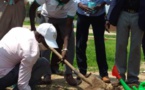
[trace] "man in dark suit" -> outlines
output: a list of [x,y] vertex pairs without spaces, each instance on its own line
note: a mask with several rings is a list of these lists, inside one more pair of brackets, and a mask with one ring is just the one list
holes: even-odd
[[[139,78],[138,78],[140,67],[140,62],[141,58],[140,55],[141,45],[142,41],[143,31],[145,31],[145,0],[112,0],[112,3],[111,3],[107,18],[112,25],[116,26],[117,31],[116,32],[117,36],[116,37],[116,49],[115,60],[115,64],[117,67],[120,73],[121,77],[125,80],[130,84],[139,84]],[[130,40],[130,49],[129,54],[126,53],[128,52],[127,50],[128,40]],[[127,77],[125,74],[127,71]],[[128,57],[126,56],[128,55]],[[130,36],[130,39],[129,38]]]

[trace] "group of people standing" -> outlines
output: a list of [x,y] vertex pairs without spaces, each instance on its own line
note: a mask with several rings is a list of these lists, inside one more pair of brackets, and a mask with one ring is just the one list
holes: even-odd
[[[94,36],[96,61],[98,65],[99,70],[99,74],[102,80],[107,83],[111,83],[108,74],[108,67],[105,48],[104,35],[105,29],[110,27],[105,27],[107,23],[107,26],[113,25],[116,26],[116,36],[117,34],[116,40],[116,44],[115,63],[114,63],[117,67],[122,78],[129,84],[139,84],[139,77],[138,79],[141,57],[140,52],[142,42],[142,38],[144,33],[145,27],[145,16],[144,18],[145,12],[145,0],[111,0],[113,1],[107,0],[34,0],[30,7],[29,12],[30,21],[31,27],[31,32],[37,32],[43,36],[45,41],[45,43],[41,36],[40,40],[40,35],[36,34],[36,40],[43,43],[45,47],[51,46],[55,48],[54,44],[47,43],[50,39],[43,34],[48,31],[56,29],[57,35],[56,41],[58,45],[57,51],[61,54],[63,59],[67,59],[71,65],[73,64],[74,56],[76,50],[76,58],[79,71],[85,76],[87,76],[87,61],[86,52],[89,30],[90,25],[92,25],[93,34]],[[23,57],[19,51],[13,53],[5,53],[4,50],[8,43],[6,45],[5,43],[8,38],[2,39],[3,37],[7,37],[12,34],[6,34],[11,28],[19,26],[22,27],[23,23],[25,17],[24,0],[2,0],[0,3],[0,11],[2,14],[0,17],[0,35],[2,40],[0,44],[0,56],[4,55],[0,60],[0,62],[2,62],[6,64],[13,59],[9,58],[8,60],[7,55],[12,56],[16,54],[19,58],[13,58],[19,60],[19,62],[14,60],[10,65],[11,67],[0,65],[0,89],[4,89],[8,86],[16,84],[15,90],[19,89],[22,90],[35,90],[34,86],[38,84],[37,82],[45,84],[51,84],[51,73],[56,73],[60,72],[58,63],[59,59],[53,52],[50,59],[50,49],[41,51],[40,59],[45,61],[51,60],[51,63],[49,62],[41,63],[40,65],[40,61],[37,57],[38,61],[36,62],[36,57],[38,54],[38,50],[35,46],[36,51],[32,49],[34,43],[29,42],[30,46],[28,51],[27,42],[26,47],[22,53],[27,52]],[[73,86],[77,86],[78,84],[77,80],[73,77],[71,69],[67,65],[64,73],[64,77],[68,84]],[[45,23],[42,22],[38,28],[35,27],[35,19],[36,11],[39,6],[42,6],[41,16],[45,19]],[[74,32],[73,30],[74,26],[73,22],[75,15],[77,15],[76,34],[76,49],[75,47]],[[17,81],[9,83],[6,82],[10,77],[11,73],[15,71],[17,72],[15,77]],[[26,61],[22,58],[27,56],[29,50],[33,53],[28,56],[30,60]],[[129,58],[127,55],[127,50],[128,40],[130,40]],[[106,14],[105,9],[105,5],[110,5],[108,14]],[[38,69],[38,66],[41,66],[38,71],[42,70],[40,74],[34,76],[34,74],[38,73],[36,69]],[[44,81],[41,80],[41,76],[45,76]],[[12,69],[6,72],[6,68],[10,68]],[[29,72],[21,72],[24,70],[29,70]],[[17,33],[19,37],[23,33]],[[5,49],[11,52],[11,47],[10,49]],[[28,64],[30,61],[32,61],[31,65]],[[13,45],[16,43],[11,41]],[[32,69],[33,65],[34,65],[35,69]],[[49,26],[43,26],[47,24]],[[30,35],[29,38],[33,38]],[[35,62],[37,63],[35,66],[34,63]],[[46,63],[49,65],[46,67]],[[6,62],[2,61],[1,60],[5,60]],[[79,76],[77,79],[80,80]],[[11,31],[16,31],[15,29]],[[125,74],[127,71],[127,76]],[[17,30],[20,28],[16,28]],[[26,41],[22,42],[22,44]]]

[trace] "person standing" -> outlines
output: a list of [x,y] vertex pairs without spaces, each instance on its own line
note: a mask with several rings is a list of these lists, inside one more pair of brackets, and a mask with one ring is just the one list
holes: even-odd
[[[104,82],[109,83],[110,81],[109,77],[108,76],[108,67],[106,59],[106,55],[104,39],[105,25],[105,4],[109,4],[110,0],[78,0],[78,4],[77,17],[78,15],[77,22],[76,39],[76,57],[79,70],[83,75],[86,75],[87,73],[87,62],[86,51],[88,38],[89,28],[91,24],[94,36],[95,47],[96,55],[97,59],[96,60],[98,64],[99,69],[99,73],[101,77],[101,78]],[[93,7],[91,5],[92,3]]]
[[145,60],[145,35],[144,33],[142,40],[142,47],[144,60]]
[[[116,34],[117,34],[116,39],[116,49],[115,60],[115,64],[117,67],[119,71],[122,78],[128,82],[128,84],[135,84],[139,85],[139,77],[138,77],[140,69],[141,51],[141,46],[143,34],[145,30],[145,1],[143,0],[112,0],[108,14],[107,18],[108,16],[109,23],[115,26],[116,26],[117,31]],[[128,55],[130,56],[127,56],[127,48],[129,41],[130,39],[130,47]],[[127,71],[127,75],[125,74]]]
[[[46,59],[50,60],[50,57],[51,59],[51,70],[52,74],[54,74],[63,75],[64,73],[64,72],[59,70],[59,64],[58,64],[60,60],[59,60],[58,56],[56,56],[53,52],[52,55],[52,59],[50,56],[51,54],[51,50],[49,49],[47,50],[45,50],[41,51],[41,57],[45,57]],[[48,16],[47,18],[48,14],[48,13],[46,9],[46,4],[42,4],[44,5],[39,6],[37,10],[37,16],[40,16],[40,24],[46,22],[48,22]],[[62,51],[60,49],[56,49],[60,52]],[[38,11],[39,9],[39,13]],[[60,38],[59,36],[58,38]],[[71,39],[73,39],[72,37]]]
[[18,26],[22,26],[23,24],[23,22],[25,18],[25,4],[26,0],[0,0],[0,14],[1,12],[0,17],[0,38],[1,40],[3,36],[12,28]]
[[[30,8],[30,12],[31,28],[33,30],[35,30],[35,21],[34,23],[36,8],[39,6],[43,4],[45,4],[45,10],[47,11],[48,15],[47,14],[48,20],[48,22],[53,24],[54,25],[56,29],[58,34],[57,41],[59,47],[58,52],[61,53],[61,54],[63,58],[68,60],[70,64],[73,64],[74,56],[74,41],[73,24],[73,20],[76,13],[77,7],[77,2],[76,2],[73,0],[37,0],[33,2]],[[65,73],[64,77],[68,84],[74,86],[78,85],[77,84],[77,81],[73,78],[72,74],[72,70],[67,66],[66,67]],[[60,59],[56,56],[55,57],[53,53],[52,58],[54,58],[50,61],[55,61]],[[58,67],[54,67],[53,69],[57,68]]]
[[[0,44],[0,90],[5,90],[5,88],[12,85],[16,85],[14,89],[12,90],[36,90],[34,85],[41,84],[41,82],[46,83],[51,83],[51,80],[47,81],[45,79],[51,77],[45,77],[45,74],[51,74],[49,62],[44,58],[39,58],[40,51],[39,47],[39,43],[41,43],[47,48],[49,47],[56,48],[58,47],[56,41],[57,33],[55,27],[51,24],[46,23],[39,25],[36,31],[30,31],[29,29],[21,27],[17,27],[13,28],[1,39]],[[44,76],[44,80],[41,80],[41,77]],[[26,37],[23,36],[26,35]]]

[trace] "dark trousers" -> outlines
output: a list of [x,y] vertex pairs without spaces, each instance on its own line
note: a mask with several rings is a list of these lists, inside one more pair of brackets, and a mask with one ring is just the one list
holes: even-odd
[[88,37],[89,29],[90,25],[92,25],[94,37],[95,47],[96,54],[97,58],[96,60],[99,68],[99,72],[101,77],[106,76],[108,76],[107,69],[108,71],[108,66],[106,61],[106,57],[105,46],[104,39],[105,23],[105,14],[95,17],[90,17],[78,14],[77,13],[78,17],[77,22],[76,39],[76,55],[78,67],[81,73],[84,75],[87,73],[87,61],[86,52]]
[[[48,22],[53,24],[56,29],[57,33],[57,38],[56,40],[59,48],[56,49],[60,54],[63,47],[64,36],[65,32],[64,34],[65,31],[64,31],[66,27],[67,18],[57,18],[59,19],[55,18],[49,18]],[[74,56],[74,38],[73,25],[72,27],[72,31],[69,37],[68,44],[68,51],[66,57],[67,55],[66,59],[70,62],[68,63],[73,64]],[[53,74],[53,71],[58,71],[59,67],[59,66],[58,62],[60,61],[59,57],[54,53],[50,54],[52,55],[51,59],[50,59],[51,61],[51,70]],[[72,74],[72,72],[71,68],[66,65],[65,66],[65,74]],[[50,55],[49,57],[48,56],[48,54],[46,53],[51,53],[47,50],[47,52],[46,51],[43,52],[42,57],[47,57],[45,58],[50,58]]]
[[142,47],[144,58],[145,60],[145,32],[142,39]]
[[[47,60],[44,58],[39,58],[37,62],[35,64],[32,70],[32,74],[30,80],[29,79],[29,84],[31,88],[31,90],[35,90],[35,87],[34,89],[35,85],[36,85],[41,81],[41,77],[46,74],[49,74],[50,72],[50,68],[48,60]],[[0,78],[0,90],[5,90],[6,87],[17,84],[19,71],[19,64],[15,66],[7,75],[2,78]],[[18,90],[18,88],[13,89],[16,90]]]

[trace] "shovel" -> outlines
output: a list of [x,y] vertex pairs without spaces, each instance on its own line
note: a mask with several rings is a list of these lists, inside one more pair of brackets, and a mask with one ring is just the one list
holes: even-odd
[[[56,54],[60,59],[61,57],[61,59],[64,63],[65,64],[73,70],[71,71],[74,71],[76,75],[82,79],[82,82],[79,86],[80,89],[78,90],[98,90],[103,89],[104,90],[106,88],[106,84],[100,79],[93,75],[90,75],[86,77],[83,75],[69,63],[66,59],[62,60],[62,58],[61,54],[57,52],[54,48],[49,47],[52,52]],[[108,89],[111,90],[113,89]]]
[[[74,71],[76,75],[80,77],[81,79],[87,83],[92,86],[93,84],[83,75],[76,69],[65,59],[63,60],[62,61]],[[57,55],[58,57],[62,59],[62,58],[61,54],[57,52],[54,48],[49,47],[51,51]]]

